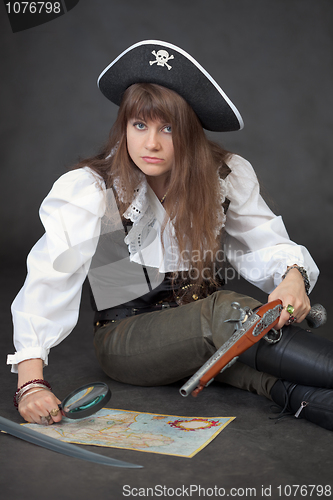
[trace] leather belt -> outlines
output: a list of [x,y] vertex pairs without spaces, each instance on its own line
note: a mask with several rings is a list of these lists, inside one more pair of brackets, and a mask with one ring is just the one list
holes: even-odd
[[94,317],[94,324],[98,326],[99,323],[112,322],[127,318],[132,316],[150,312],[158,311],[169,308],[174,307],[178,307],[178,304],[175,302],[163,302],[161,303],[147,306],[139,307],[135,308],[135,307],[110,308],[105,310],[100,311],[96,311]]

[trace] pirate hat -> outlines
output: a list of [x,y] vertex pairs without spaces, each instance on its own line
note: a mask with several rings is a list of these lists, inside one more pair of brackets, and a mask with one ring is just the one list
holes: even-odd
[[98,79],[98,85],[103,94],[116,105],[120,105],[124,91],[131,85],[135,83],[155,83],[173,90],[183,97],[191,106],[199,118],[204,128],[213,131],[231,131],[243,129],[243,120],[238,110],[211,76],[197,61],[182,49],[169,43],[155,40],[145,40],[131,46],[123,52],[110,64],[103,70]]

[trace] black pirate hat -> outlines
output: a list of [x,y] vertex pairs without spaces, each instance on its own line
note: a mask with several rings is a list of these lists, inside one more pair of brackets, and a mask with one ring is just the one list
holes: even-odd
[[231,131],[243,129],[243,120],[238,110],[211,76],[193,57],[180,48],[169,43],[153,40],[144,40],[133,45],[119,55],[112,63],[108,65],[98,78],[98,85],[103,94],[116,105],[120,105],[124,91],[131,85],[135,83],[154,83],[172,89],[184,98],[191,106],[199,118],[204,128],[213,131]]

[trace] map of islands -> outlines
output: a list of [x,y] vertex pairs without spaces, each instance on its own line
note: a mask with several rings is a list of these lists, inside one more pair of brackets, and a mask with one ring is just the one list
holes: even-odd
[[60,423],[45,427],[37,424],[21,424],[46,435],[70,443],[120,448],[179,456],[191,458],[213,440],[235,417],[183,417],[177,416],[145,413],[115,409],[104,408],[92,416],[77,420],[68,419],[64,417]]

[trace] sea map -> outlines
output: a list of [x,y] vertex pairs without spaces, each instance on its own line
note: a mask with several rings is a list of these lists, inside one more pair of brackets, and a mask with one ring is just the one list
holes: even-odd
[[120,448],[185,457],[191,458],[212,441],[235,417],[186,417],[170,415],[155,414],[104,408],[92,416],[75,420],[64,417],[60,423],[44,427],[38,424],[21,424],[46,435],[70,443]]

